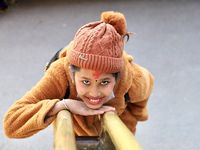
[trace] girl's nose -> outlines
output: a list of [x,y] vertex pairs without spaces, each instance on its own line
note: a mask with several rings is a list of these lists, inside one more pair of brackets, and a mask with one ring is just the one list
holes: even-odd
[[98,88],[99,87],[92,87],[89,92],[89,96],[93,97],[94,98],[99,97],[100,96],[100,92]]

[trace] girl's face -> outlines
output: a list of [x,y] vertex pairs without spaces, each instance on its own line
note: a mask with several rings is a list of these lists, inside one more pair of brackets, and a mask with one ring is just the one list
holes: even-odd
[[113,90],[116,83],[116,81],[115,77],[111,74],[99,73],[101,72],[85,69],[80,69],[80,70],[75,72],[75,76],[74,77],[76,88],[78,95],[78,97],[82,99],[85,104],[90,108],[93,109],[97,109],[99,108],[111,98],[112,98],[113,94]]

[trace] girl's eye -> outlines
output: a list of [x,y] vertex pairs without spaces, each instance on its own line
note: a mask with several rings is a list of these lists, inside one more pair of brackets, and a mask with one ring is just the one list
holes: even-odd
[[89,85],[90,83],[91,82],[87,80],[84,80],[81,82],[85,85]]
[[103,81],[102,80],[101,85],[107,85],[111,82],[107,81]]

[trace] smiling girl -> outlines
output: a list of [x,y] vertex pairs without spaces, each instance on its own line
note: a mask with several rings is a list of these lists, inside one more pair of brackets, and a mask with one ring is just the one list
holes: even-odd
[[101,16],[101,21],[91,22],[81,27],[77,32],[72,42],[59,53],[59,59],[52,63],[40,81],[28,92],[20,99],[15,102],[9,109],[4,118],[4,126],[5,134],[11,138],[20,138],[32,136],[34,134],[50,125],[55,119],[58,112],[67,109],[72,113],[73,119],[74,129],[76,136],[98,136],[101,131],[101,121],[97,115],[110,111],[115,111],[130,130],[135,134],[136,125],[138,121],[146,120],[148,116],[147,109],[147,102],[153,86],[153,76],[144,68],[134,63],[132,57],[123,51],[124,43],[124,38],[129,35],[127,31],[126,22],[124,15],[118,12],[103,12]]

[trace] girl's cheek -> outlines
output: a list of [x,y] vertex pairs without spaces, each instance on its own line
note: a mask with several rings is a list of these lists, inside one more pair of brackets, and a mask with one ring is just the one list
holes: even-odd
[[114,87],[114,85],[113,87],[112,85],[104,89],[104,93],[103,91],[104,95],[105,95],[109,96],[113,91]]
[[78,95],[83,95],[85,93],[85,89],[81,84],[77,83],[76,86],[76,88]]

